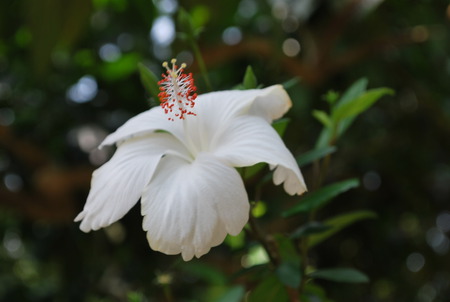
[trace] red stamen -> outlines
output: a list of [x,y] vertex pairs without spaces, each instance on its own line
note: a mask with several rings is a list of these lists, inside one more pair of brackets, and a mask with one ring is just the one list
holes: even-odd
[[[179,69],[175,64],[176,60],[172,58],[172,68],[169,68],[168,63],[164,61],[163,66],[167,70],[165,74],[162,74],[162,79],[158,83],[161,92],[158,95],[160,99],[161,106],[166,114],[170,114],[180,119],[185,119],[185,115],[192,115],[196,116],[196,114],[185,107],[194,108],[195,104],[194,100],[197,98],[196,88],[193,81],[192,73],[186,74],[182,73],[187,65],[183,63]],[[175,104],[180,113],[173,112]],[[174,117],[168,117],[169,120],[173,121]]]

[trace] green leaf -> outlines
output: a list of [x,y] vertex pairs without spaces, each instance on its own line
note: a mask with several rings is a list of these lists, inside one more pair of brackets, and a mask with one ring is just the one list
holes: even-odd
[[160,91],[159,89],[158,80],[157,76],[148,68],[143,64],[142,63],[138,63],[138,67],[141,81],[144,87],[147,91],[154,99],[159,100],[158,95]]
[[277,132],[280,136],[281,137],[283,136],[287,128],[287,126],[290,121],[290,119],[288,118],[283,118],[278,120],[277,120],[272,123],[272,126]]
[[283,83],[282,84],[283,88],[286,90],[287,90],[295,86],[300,83],[300,79],[299,77],[295,77],[293,78],[292,78]]
[[312,235],[309,237],[308,244],[309,247],[312,247],[330,237],[341,230],[348,226],[352,225],[352,224],[362,220],[375,218],[378,216],[374,212],[370,211],[357,211],[354,212],[343,214],[329,219],[323,222],[324,225],[330,226],[330,229],[319,234]]
[[336,102],[339,97],[339,93],[335,91],[331,90],[330,89],[323,97],[323,99],[329,103],[331,105],[332,105]]
[[358,97],[365,92],[367,88],[368,80],[365,78],[361,78],[352,84],[344,93],[339,100],[335,107],[335,109],[341,106]]
[[333,132],[333,127],[324,127],[321,132],[315,146],[316,149],[320,149],[328,147],[332,138]]
[[251,66],[248,66],[245,73],[243,81],[243,85],[244,89],[253,89],[257,87],[257,80],[255,75],[253,71]]
[[327,146],[322,148],[316,149],[314,149],[303,154],[297,157],[296,160],[299,167],[302,167],[314,161],[324,157],[329,154],[333,153],[338,149],[334,146]]
[[394,94],[394,90],[387,88],[379,88],[375,89],[372,89],[363,94],[356,98],[338,106],[333,110],[332,117],[333,121],[337,123],[338,122],[347,118],[355,117],[370,108],[377,100],[383,96],[388,94],[390,95]]
[[292,263],[288,262],[281,262],[281,264],[277,267],[275,272],[278,278],[283,284],[292,288],[298,288],[301,282],[301,278],[300,267]]
[[326,127],[330,127],[332,126],[332,122],[329,116],[326,112],[319,110],[313,110],[312,115],[320,122]]
[[331,184],[305,196],[299,203],[292,208],[284,212],[283,212],[282,216],[287,217],[299,213],[309,212],[310,211],[324,205],[332,200],[331,199],[340,194],[347,191],[352,188],[359,186],[359,181],[356,179],[350,179],[342,182]]
[[319,279],[323,279],[336,282],[361,283],[365,283],[369,282],[369,278],[363,273],[355,269],[349,268],[332,268],[330,269],[324,269],[318,270],[310,274],[309,277]]
[[294,239],[307,236],[314,234],[321,233],[330,229],[331,227],[319,222],[313,221],[312,221],[298,228],[291,234],[290,238]]
[[[353,84],[347,89],[333,108],[332,112],[341,106],[352,100],[356,98],[365,92],[368,82],[366,78],[361,78]],[[336,134],[334,127],[338,127],[337,134],[340,135],[348,128],[351,123],[353,119],[347,119],[343,121],[342,120],[339,126],[329,127],[324,127],[316,143],[316,148],[322,148],[328,146],[333,138],[332,136]]]
[[245,290],[243,286],[234,286],[226,291],[221,297],[214,301],[217,302],[241,302],[245,294]]
[[288,294],[283,284],[274,276],[270,276],[262,282],[252,291],[250,293],[248,297],[248,302],[263,302],[284,301],[288,301]]

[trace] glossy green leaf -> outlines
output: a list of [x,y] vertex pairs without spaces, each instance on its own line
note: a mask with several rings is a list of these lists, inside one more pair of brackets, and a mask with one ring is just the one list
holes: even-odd
[[290,238],[294,239],[307,236],[314,234],[321,233],[330,229],[331,227],[324,224],[316,221],[313,221],[303,225],[292,232]]
[[142,63],[138,63],[138,67],[141,81],[144,87],[147,91],[154,99],[158,100],[158,95],[160,91],[159,89],[158,80],[157,76],[147,67],[143,64]]
[[324,225],[330,226],[330,229],[321,233],[310,236],[308,242],[308,246],[312,247],[330,237],[341,230],[359,221],[367,219],[373,219],[377,217],[375,213],[371,211],[358,211],[354,212],[343,214],[329,219],[323,222]]
[[363,94],[358,97],[343,104],[335,108],[332,114],[332,118],[334,122],[338,122],[344,119],[354,117],[362,113],[368,109],[380,98],[385,95],[390,95],[394,94],[394,90],[387,88],[379,88],[375,89],[372,89]]
[[253,290],[252,290],[248,296],[248,302],[263,302],[284,301],[288,301],[288,294],[284,285],[274,276],[270,276],[262,282]]
[[302,154],[296,158],[298,164],[300,168],[301,167],[305,166],[332,153],[333,153],[338,149],[334,146],[328,146],[318,149],[314,149],[305,153]]
[[243,85],[244,89],[253,89],[257,87],[257,80],[255,75],[253,71],[251,66],[248,66],[245,73],[243,81]]
[[359,186],[359,181],[356,179],[350,179],[342,182],[331,184],[305,196],[299,203],[292,208],[284,212],[283,212],[282,216],[287,217],[299,213],[309,212],[310,211],[324,205],[330,201],[336,196],[351,189]]
[[332,126],[332,122],[330,118],[326,112],[319,110],[313,110],[312,115],[320,122],[326,127],[330,127]]
[[318,270],[310,274],[309,277],[319,279],[323,279],[336,282],[359,283],[365,283],[369,282],[369,278],[363,273],[355,269],[349,268],[331,268],[329,269],[324,269]]
[[217,302],[241,302],[245,294],[245,288],[242,286],[234,286],[226,291],[223,295],[216,300],[214,301]]

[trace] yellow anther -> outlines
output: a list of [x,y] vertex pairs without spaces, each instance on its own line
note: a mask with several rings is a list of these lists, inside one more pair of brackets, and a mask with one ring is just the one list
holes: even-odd
[[168,62],[166,61],[162,63],[162,66],[165,68],[169,67],[168,66]]
[[182,63],[181,66],[182,69],[186,68],[188,66],[184,63]]
[[175,64],[177,60],[174,58],[171,60],[172,65],[173,64]]

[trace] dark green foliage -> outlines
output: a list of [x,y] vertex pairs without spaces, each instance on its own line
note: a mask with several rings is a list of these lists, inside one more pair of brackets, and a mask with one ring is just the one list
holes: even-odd
[[[450,110],[448,1],[380,1],[376,7],[367,6],[370,1],[258,1],[246,0],[216,1],[78,0],[6,0],[0,2],[0,301],[117,301],[140,302],[167,301],[296,301],[298,294],[302,302],[361,301],[395,301],[446,302],[450,296],[448,208],[450,197]],[[273,185],[268,165],[260,164],[240,170],[250,199],[260,206],[254,218],[262,237],[248,226],[243,233],[215,248],[200,259],[185,264],[179,256],[165,256],[148,248],[138,206],[110,229],[83,234],[73,220],[86,201],[91,174],[110,153],[95,152],[96,144],[131,117],[149,108],[159,104],[157,97],[162,61],[175,57],[188,63],[188,72],[193,72],[200,93],[233,88],[250,89],[283,83],[294,104],[286,117],[272,124],[296,158],[310,190],[303,196],[288,197],[282,189]],[[161,15],[174,21],[174,40],[167,45],[160,45],[152,37],[152,27]],[[237,44],[229,45],[223,41],[230,26],[242,34]],[[297,40],[301,51],[292,57],[285,54],[287,38]],[[70,90],[84,79],[91,94]],[[160,30],[164,39],[171,34]],[[360,2],[366,5],[348,6]]]

